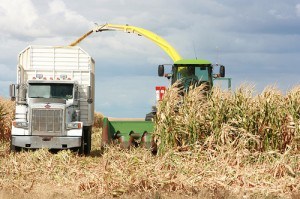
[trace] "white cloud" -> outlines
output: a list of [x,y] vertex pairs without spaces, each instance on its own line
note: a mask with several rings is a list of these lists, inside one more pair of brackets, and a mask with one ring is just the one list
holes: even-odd
[[34,4],[32,0],[23,0],[21,4],[19,0],[2,0],[0,7],[0,25],[4,31],[0,33],[5,36],[19,37],[19,39],[30,38],[50,37],[55,35],[60,34],[60,36],[70,36],[74,35],[78,36],[85,29],[91,28],[91,22],[77,12],[68,9],[63,1],[59,0],[50,1],[47,6],[40,9],[38,4]]
[[51,14],[64,13],[66,11],[66,7],[64,2],[59,0],[55,0],[50,2],[49,3],[50,12]]
[[285,19],[289,17],[287,16],[285,16],[281,14],[278,10],[272,9],[273,10],[269,10],[269,14],[279,19]]
[[300,4],[297,4],[296,7],[296,13],[299,18],[300,16]]
[[5,31],[0,34],[8,34],[28,36],[37,36],[46,31],[41,28],[36,26],[36,22],[38,21],[39,17],[38,13],[31,0],[23,0],[22,3],[20,1],[16,0],[2,0],[0,7],[1,10],[0,25],[3,29],[1,29]]
[[78,13],[72,10],[68,9],[64,2],[61,0],[56,0],[49,2],[49,12],[47,17],[52,18],[50,17],[54,17],[57,20],[56,23],[65,23],[66,26],[71,28],[71,25],[75,25],[80,26],[86,23],[85,27],[86,26],[89,25],[90,22],[84,17]]

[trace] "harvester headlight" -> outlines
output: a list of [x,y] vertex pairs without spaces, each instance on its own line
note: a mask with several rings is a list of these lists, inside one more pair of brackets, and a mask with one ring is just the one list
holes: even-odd
[[71,122],[73,123],[68,123],[67,126],[68,129],[78,129],[82,128],[82,123],[78,122]]
[[24,129],[28,128],[28,122],[13,121],[12,124],[14,127],[19,128],[26,128]]

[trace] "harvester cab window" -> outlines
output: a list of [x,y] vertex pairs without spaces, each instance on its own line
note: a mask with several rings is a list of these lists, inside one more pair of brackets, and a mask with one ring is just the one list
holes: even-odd
[[188,67],[187,68],[187,76],[191,76],[195,75],[195,67],[190,66]]
[[195,74],[198,78],[200,81],[209,81],[209,76],[208,72],[207,67],[200,66],[202,67],[196,67],[195,70]]
[[177,75],[177,79],[186,78],[192,78],[196,80],[197,81],[198,81],[198,77],[196,73],[196,69],[195,66],[191,65],[180,65],[178,66]]
[[56,84],[38,83],[31,83],[33,84],[29,84],[29,89],[28,94],[29,98],[53,98],[68,99],[72,99],[73,95],[73,84]]
[[195,75],[195,68],[192,66],[183,65],[179,65],[177,68],[177,77],[178,79],[186,77],[193,75]]

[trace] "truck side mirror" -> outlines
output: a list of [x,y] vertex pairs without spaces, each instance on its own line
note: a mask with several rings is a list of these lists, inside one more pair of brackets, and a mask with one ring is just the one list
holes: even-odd
[[158,76],[162,77],[163,75],[164,77],[164,65],[159,65],[158,68]]
[[220,77],[225,77],[225,66],[224,65],[220,65]]
[[74,100],[79,100],[79,94],[78,85],[75,84],[74,87]]
[[9,87],[9,89],[11,101],[15,101],[16,99],[16,87],[18,87],[14,84],[11,84]]
[[87,101],[89,104],[93,103],[92,92],[92,88],[93,87],[89,86],[87,88]]

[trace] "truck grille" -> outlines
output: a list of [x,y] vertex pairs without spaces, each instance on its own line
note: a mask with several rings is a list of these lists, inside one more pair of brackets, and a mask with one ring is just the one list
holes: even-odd
[[32,132],[32,135],[43,135],[62,134],[63,132],[63,110],[61,109],[33,109],[32,112],[32,124],[31,128]]

